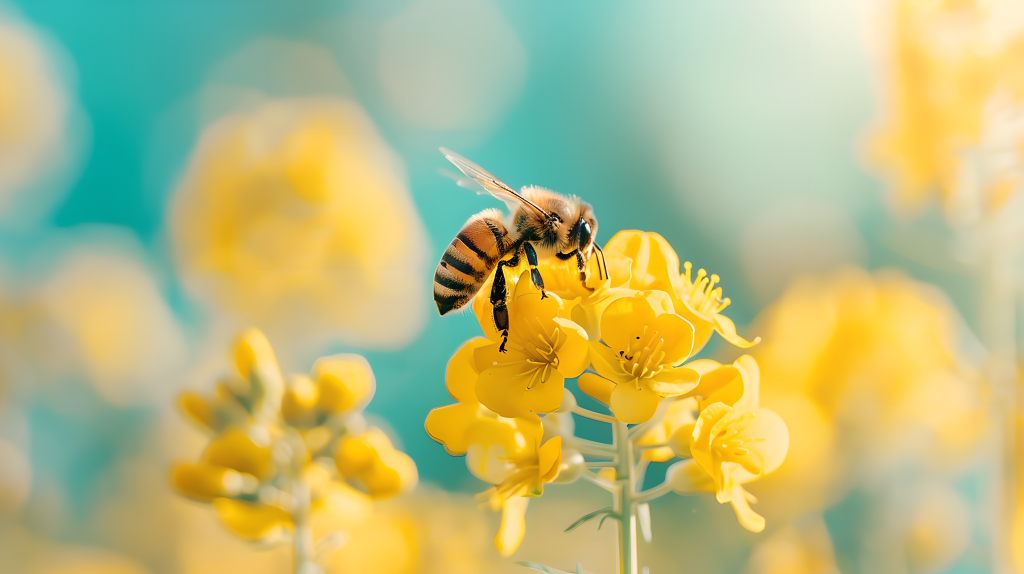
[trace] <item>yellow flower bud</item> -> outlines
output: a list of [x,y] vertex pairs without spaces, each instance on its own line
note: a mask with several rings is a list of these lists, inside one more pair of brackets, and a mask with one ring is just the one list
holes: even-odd
[[313,415],[319,396],[318,386],[308,377],[303,375],[296,375],[291,378],[282,398],[281,407],[281,414],[287,421],[298,424],[309,421]]
[[188,418],[201,427],[209,431],[216,431],[216,418],[214,410],[208,402],[196,393],[186,392],[179,397],[178,404],[179,408],[185,415]]
[[172,469],[171,476],[172,485],[182,494],[190,498],[201,501],[208,502],[218,497],[231,497],[243,493],[254,492],[258,486],[258,481],[253,475],[241,473],[225,467],[208,464],[179,464]]
[[224,498],[218,498],[213,501],[214,507],[222,522],[233,534],[248,540],[261,540],[272,538],[281,533],[283,529],[292,527],[291,517],[287,512],[277,506],[259,503],[250,503]]
[[342,476],[361,482],[372,498],[387,498],[415,485],[418,479],[416,468],[411,458],[395,449],[386,435],[378,429],[372,428],[360,437],[342,439],[335,457],[336,465]]
[[324,412],[335,414],[364,406],[372,397],[375,391],[375,380],[371,369],[365,358],[357,355],[346,354],[322,358],[314,365],[313,374],[317,382],[318,394],[317,407]]
[[269,471],[271,462],[271,448],[257,444],[249,435],[237,428],[232,427],[210,442],[204,454],[204,460],[208,463],[225,467],[253,475],[258,478],[265,476]]

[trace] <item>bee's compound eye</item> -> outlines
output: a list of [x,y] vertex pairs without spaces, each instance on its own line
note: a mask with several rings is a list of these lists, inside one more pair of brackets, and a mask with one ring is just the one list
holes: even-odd
[[592,238],[592,230],[590,224],[585,220],[581,218],[579,228],[579,240],[578,244],[581,249],[589,246]]

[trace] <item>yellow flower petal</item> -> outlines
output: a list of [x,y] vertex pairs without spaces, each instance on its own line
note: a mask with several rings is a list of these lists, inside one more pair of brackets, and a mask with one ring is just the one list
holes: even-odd
[[252,475],[245,475],[225,467],[208,464],[178,464],[173,467],[171,473],[171,482],[175,489],[185,496],[200,501],[208,502],[218,497],[229,496],[235,496],[248,489],[254,489],[258,482]]
[[734,322],[729,318],[717,313],[714,317],[714,330],[718,332],[723,338],[733,345],[742,348],[748,348],[753,346],[760,342],[761,338],[757,337],[752,342],[744,339],[737,334]]
[[470,439],[466,434],[468,428],[480,415],[480,405],[474,401],[470,403],[459,403],[433,409],[428,415],[425,425],[428,435],[436,441],[442,444],[450,455],[457,456],[464,455],[468,448]]
[[576,378],[586,369],[590,362],[590,347],[585,330],[574,322],[559,317],[554,319],[561,329],[563,334],[560,338],[563,339],[557,350],[558,364],[558,370],[567,378]]
[[[475,356],[477,350],[489,345],[492,342],[485,338],[478,337],[468,341],[461,346],[448,362],[445,378],[447,388],[452,397],[459,402],[477,402],[475,391],[476,380],[479,374],[479,370],[476,365]],[[495,354],[498,346],[493,345]]]
[[500,526],[495,541],[495,545],[503,557],[511,556],[519,547],[525,535],[526,524],[525,517],[529,499],[524,497],[512,496],[502,502],[502,516]]
[[733,491],[729,501],[732,505],[740,524],[747,530],[751,532],[758,533],[764,530],[766,523],[764,518],[752,510],[747,499],[747,494],[742,486],[737,485],[733,487]]
[[300,424],[309,420],[313,416],[319,395],[319,391],[317,387],[309,377],[303,375],[291,376],[282,398],[281,413],[284,418],[294,424]]
[[231,427],[210,442],[204,453],[203,458],[208,463],[225,467],[253,475],[259,478],[266,476],[269,471],[271,463],[271,449],[267,446],[259,445],[246,433],[235,427]]
[[245,379],[249,379],[253,370],[257,368],[280,372],[276,357],[270,344],[265,335],[258,329],[250,328],[240,334],[234,346],[234,359],[237,370],[240,376]]
[[700,397],[700,411],[714,403],[722,403],[733,407],[743,397],[745,388],[742,371],[733,365],[724,365],[702,375],[698,387],[691,394],[695,395]]
[[375,379],[369,364],[362,356],[351,354],[340,354],[319,359],[314,365],[311,375],[316,379],[319,392],[317,408],[329,413],[339,413],[365,406],[371,399],[375,391]]
[[217,431],[217,425],[216,416],[214,410],[206,400],[196,393],[186,392],[179,397],[178,404],[180,410],[192,421],[207,431]]
[[615,387],[615,383],[596,374],[592,373],[584,373],[577,379],[577,384],[581,391],[606,405],[610,405],[611,401],[611,394]]
[[643,326],[653,324],[655,317],[655,312],[651,305],[641,292],[633,296],[620,298],[612,302],[605,310],[600,319],[602,340],[613,350],[621,350],[627,348],[638,330],[642,330]]
[[552,482],[558,475],[561,465],[561,437],[553,437],[541,446],[538,451],[539,469],[539,473],[542,483]]
[[277,531],[284,528],[291,528],[292,524],[289,514],[281,508],[276,506],[257,503],[248,503],[225,498],[218,498],[213,501],[214,507],[222,522],[233,534],[248,540],[261,540],[272,536]]
[[734,362],[734,366],[741,372],[743,380],[743,385],[744,389],[742,398],[735,404],[736,408],[753,409],[760,407],[760,369],[755,359],[749,355],[743,355]]
[[594,368],[600,376],[608,379],[617,384],[622,383],[627,383],[632,381],[636,378],[623,369],[623,364],[618,354],[612,349],[602,343],[592,343],[590,356]]
[[657,410],[662,397],[652,390],[648,389],[645,385],[641,385],[639,389],[631,383],[617,384],[611,394],[610,407],[617,420],[630,424],[636,424],[645,422],[651,419]]
[[[527,386],[531,380],[530,376],[534,369],[528,369],[529,365],[523,361],[495,366],[483,371],[477,379],[476,390],[477,397],[484,406],[498,414],[505,417],[528,417],[533,416],[526,396]],[[553,369],[549,369],[553,373],[558,373]]]
[[632,261],[630,287],[639,290],[658,290],[673,292],[679,283],[679,272],[680,266],[678,257],[672,248],[664,238],[656,233],[631,230],[626,230],[618,233],[610,239],[605,248],[606,255],[615,255],[629,257]]
[[692,354],[694,346],[694,328],[692,324],[675,313],[662,313],[654,319],[652,327],[666,344],[663,348],[665,355],[664,363],[679,364]]
[[656,375],[650,383],[647,383],[651,390],[657,393],[663,397],[675,396],[685,394],[697,387],[701,376],[697,371],[687,367],[679,367],[667,369]]

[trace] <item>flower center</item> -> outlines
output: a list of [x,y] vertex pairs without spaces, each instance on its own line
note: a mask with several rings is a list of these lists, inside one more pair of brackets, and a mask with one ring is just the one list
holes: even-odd
[[688,303],[690,307],[700,313],[707,315],[714,315],[725,309],[732,301],[728,298],[722,298],[722,288],[716,286],[720,279],[717,274],[708,275],[704,269],[699,269],[695,278],[691,278],[692,263],[684,262],[685,273],[683,277],[684,283],[681,298]]
[[526,362],[529,367],[525,370],[524,375],[528,376],[527,389],[531,389],[538,383],[542,383],[547,381],[553,369],[557,369],[559,362],[557,351],[557,344],[560,332],[559,327],[554,327],[550,333],[545,333],[541,321],[537,318],[532,318],[532,324],[528,333],[522,333],[522,338],[510,339],[509,347],[521,352],[527,356]]
[[625,350],[620,350],[618,354],[622,369],[637,379],[653,377],[664,369],[663,361],[665,357],[664,344],[664,338],[660,336],[659,332],[645,325],[641,334],[637,335],[629,343]]
[[766,439],[748,434],[740,434],[746,431],[747,424],[756,417],[756,412],[748,412],[741,416],[739,420],[729,426],[729,430],[722,433],[717,436],[714,441],[715,446],[718,447],[723,459],[727,460],[748,455],[750,451],[748,447],[750,443],[762,442]]

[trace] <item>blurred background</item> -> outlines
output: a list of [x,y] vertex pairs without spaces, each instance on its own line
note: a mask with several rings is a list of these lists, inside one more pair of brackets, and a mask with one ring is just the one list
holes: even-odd
[[[1016,545],[1015,413],[1024,193],[1024,8],[1019,1],[885,0],[567,4],[491,0],[128,2],[123,0],[0,2],[0,572],[147,573],[280,572],[290,568],[287,549],[259,549],[230,537],[205,506],[183,500],[168,487],[167,467],[202,451],[203,437],[176,412],[173,398],[185,389],[206,391],[230,368],[228,346],[239,328],[256,325],[268,335],[285,371],[307,371],[316,357],[341,351],[364,354],[377,374],[377,394],[367,410],[416,461],[422,482],[415,492],[380,505],[337,558],[338,572],[522,572],[490,545],[498,516],[478,508],[473,495],[486,487],[423,431],[430,409],[451,402],[443,382],[447,359],[480,330],[471,312],[439,318],[430,297],[431,274],[443,250],[469,216],[497,202],[462,190],[440,174],[442,145],[465,155],[514,187],[535,183],[593,203],[602,243],[622,228],[660,232],[693,265],[719,274],[741,334],[765,341],[750,351],[762,365],[762,402],[786,419],[793,441],[785,466],[752,490],[769,525],[761,535],[743,531],[728,508],[709,498],[665,497],[652,510],[656,538],[639,553],[652,572],[1009,572],[1024,565]],[[614,529],[562,531],[575,517],[603,504],[597,486],[553,487],[531,506],[525,543],[512,559],[614,572]],[[739,354],[723,345],[703,355],[730,362]]]

